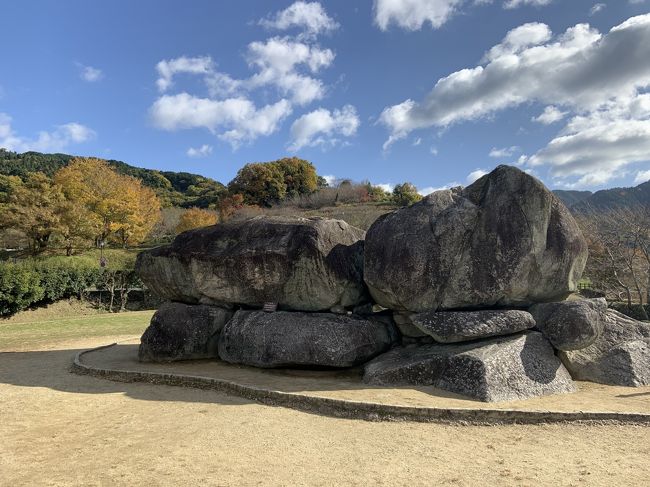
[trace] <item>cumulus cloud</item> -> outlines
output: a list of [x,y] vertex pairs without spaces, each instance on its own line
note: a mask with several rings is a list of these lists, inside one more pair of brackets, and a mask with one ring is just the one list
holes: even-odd
[[388,146],[415,130],[430,127],[443,127],[464,121],[477,119],[524,104],[540,103],[548,106],[534,121],[549,124],[571,114],[565,129],[544,148],[526,161],[532,165],[548,164],[554,177],[578,177],[578,184],[598,184],[614,176],[616,170],[629,163],[649,159],[646,149],[649,138],[646,129],[649,122],[645,116],[647,97],[642,91],[650,87],[650,14],[630,18],[603,35],[585,23],[576,25],[553,37],[543,24],[526,24],[509,32],[501,43],[487,52],[481,65],[461,70],[440,79],[421,103],[411,99],[384,109],[379,120],[389,129],[389,137],[384,145]]
[[194,158],[200,158],[209,156],[212,153],[213,147],[207,144],[204,144],[197,148],[190,147],[186,152],[187,156]]
[[159,77],[156,82],[158,89],[162,92],[167,91],[173,84],[173,77],[177,74],[183,73],[192,74],[209,74],[213,72],[214,64],[210,56],[192,57],[183,56],[173,59],[160,61],[156,67]]
[[79,75],[81,79],[87,82],[94,82],[99,81],[104,78],[103,72],[101,69],[90,66],[88,66],[77,63],[77,65],[80,71]]
[[454,181],[454,182],[449,183],[439,187],[434,187],[430,186],[428,187],[418,188],[418,193],[422,196],[426,196],[437,191],[446,190],[455,187],[463,186],[459,183]]
[[[249,43],[245,51],[244,58],[252,72],[250,76],[239,79],[218,70],[216,64],[210,56],[182,57],[160,61],[156,67],[158,78],[156,83],[161,94],[150,108],[150,115],[154,126],[166,130],[175,130],[202,127],[212,131],[220,138],[230,143],[235,148],[260,136],[273,134],[291,113],[296,105],[303,106],[323,98],[328,88],[319,77],[320,72],[332,64],[336,54],[330,49],[320,47],[314,40],[316,35],[336,29],[338,25],[325,11],[320,3],[298,1],[286,9],[259,21],[266,27],[279,30],[295,28],[303,29],[299,36],[277,36],[264,40]],[[188,74],[200,77],[205,85],[208,96],[200,96],[181,91],[173,95],[167,93],[174,85],[178,74]],[[272,88],[279,100],[260,107],[252,100],[259,99],[254,94],[264,89],[259,98],[267,100],[270,94],[268,88]],[[305,143],[310,144],[333,140],[323,131],[314,140],[310,139]],[[329,115],[340,114],[336,110]]]
[[150,107],[150,114],[152,121],[157,128],[170,131],[181,129],[200,128],[205,128],[218,135],[219,138],[230,143],[234,148],[238,147],[245,142],[254,140],[260,136],[269,135],[276,131],[280,123],[293,112],[291,105],[286,99],[259,108],[251,101],[244,97],[219,100],[196,97],[187,93],[182,93],[174,95],[163,95]]
[[52,132],[40,131],[37,137],[32,139],[23,137],[16,134],[12,127],[12,119],[7,113],[0,113],[0,147],[10,150],[20,152],[30,151],[51,152],[55,152],[60,151],[72,144],[82,143],[94,138],[96,134],[93,130],[79,123],[72,122],[57,126]]
[[519,7],[523,5],[540,6],[544,6],[550,4],[553,0],[506,0],[504,3],[504,8],[511,9]]
[[245,83],[252,88],[268,85],[276,86],[285,95],[290,96],[295,103],[303,105],[322,98],[325,92],[324,85],[320,80],[313,77],[299,72],[298,68],[303,67],[313,74],[318,73],[321,69],[331,66],[335,56],[331,49],[323,49],[290,39],[286,37],[275,37],[262,42],[254,42],[249,44],[247,57],[250,66],[258,69],[258,72]]
[[[650,94],[644,94],[611,102],[604,107],[588,114],[574,116],[559,135],[553,139],[542,149],[528,159],[527,164],[533,167],[545,165],[549,166],[551,175],[568,186],[585,187],[602,184],[617,176],[623,175],[626,166],[639,162],[650,161]],[[573,183],[564,183],[567,178],[577,177],[577,181]]]
[[499,148],[493,147],[489,153],[489,157],[495,158],[499,158],[510,157],[521,149],[517,146],[509,146],[511,147]]
[[270,29],[285,30],[296,28],[303,30],[304,35],[313,36],[335,30],[339,27],[338,23],[328,15],[320,3],[314,2],[297,1],[284,10],[280,11],[273,15],[259,21],[260,24]]
[[603,10],[605,7],[606,9],[606,4],[602,3],[595,3],[590,10],[589,15],[592,16]]
[[291,143],[289,147],[290,151],[297,151],[304,147],[327,146],[335,145],[341,142],[341,137],[349,137],[355,135],[360,123],[355,107],[347,105],[341,109],[332,111],[322,108],[316,110],[302,116],[293,122],[291,129]]
[[637,173],[634,180],[634,184],[640,184],[650,180],[650,170],[644,170],[646,171],[641,171],[637,172]]
[[326,182],[329,187],[335,187],[338,180],[338,179],[336,176],[332,175],[323,175],[322,177]]
[[374,5],[374,20],[377,26],[382,30],[387,30],[391,24],[395,24],[400,27],[412,31],[421,29],[424,24],[428,22],[434,28],[438,28],[448,21],[457,10],[464,0],[375,0]]
[[532,121],[540,123],[545,125],[549,125],[561,120],[566,116],[568,112],[562,111],[554,106],[547,106],[542,113],[538,116],[532,118]]
[[485,175],[489,172],[482,169],[477,169],[469,173],[466,179],[468,184],[470,184],[474,182]]

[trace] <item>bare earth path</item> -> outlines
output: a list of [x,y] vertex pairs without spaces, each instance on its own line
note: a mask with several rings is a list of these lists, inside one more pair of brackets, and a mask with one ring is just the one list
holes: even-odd
[[67,373],[75,351],[128,337],[97,337],[43,346],[38,350],[0,353],[0,485],[356,485],[624,485],[637,486],[650,485],[650,428],[639,426],[557,425],[539,426],[454,426],[414,423],[376,423],[316,416],[288,409],[264,406],[210,391],[141,384],[118,383]]

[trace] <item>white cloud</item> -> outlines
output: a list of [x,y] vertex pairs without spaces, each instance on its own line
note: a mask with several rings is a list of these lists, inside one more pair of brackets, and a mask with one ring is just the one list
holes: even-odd
[[578,178],[575,183],[566,183],[576,187],[593,186],[605,183],[613,178],[624,175],[625,167],[632,163],[650,161],[650,94],[642,94],[631,97],[621,97],[599,109],[584,115],[577,115],[570,119],[563,131],[542,149],[528,159],[527,164],[533,167],[544,165],[549,166],[551,175],[556,179]]
[[291,129],[291,143],[289,149],[292,151],[297,151],[304,147],[327,146],[335,145],[340,142],[339,137],[349,137],[356,134],[360,121],[355,108],[350,105],[346,105],[340,110],[335,110],[331,111],[323,108],[318,109],[302,116],[293,122]]
[[570,28],[553,42],[518,48],[513,52],[509,44],[489,52],[502,51],[506,54],[492,59],[484,66],[460,70],[439,80],[423,102],[419,103],[409,99],[400,104],[385,108],[380,119],[390,130],[393,140],[403,137],[414,130],[434,126],[446,126],[456,122],[475,119],[512,107],[534,101],[549,104],[559,104],[582,109],[593,108],[616,96],[633,92],[639,87],[647,86],[650,82],[650,14],[633,18],[614,28],[605,37],[584,23]]
[[206,157],[212,153],[213,147],[207,144],[204,144],[197,148],[190,147],[186,153],[189,157],[196,158]]
[[521,149],[517,146],[509,146],[511,147],[499,148],[493,147],[489,153],[489,157],[496,158],[501,158],[510,157]]
[[477,169],[469,173],[466,179],[469,185],[470,184],[474,182],[489,172],[482,169]]
[[531,119],[532,121],[540,123],[545,125],[549,125],[561,120],[566,116],[568,112],[560,111],[557,107],[553,106],[547,106],[542,113],[538,116]]
[[414,146],[419,146],[423,140],[419,137],[415,139],[412,144]]
[[168,90],[173,84],[173,77],[177,74],[181,73],[194,74],[202,74],[206,75],[212,73],[214,68],[214,64],[210,56],[194,57],[189,57],[183,56],[178,58],[167,60],[163,60],[158,63],[156,67],[159,77],[156,82],[159,91],[164,92]]
[[73,122],[57,126],[52,132],[40,131],[35,139],[24,138],[16,134],[12,127],[12,119],[7,113],[0,113],[0,147],[10,150],[20,152],[30,151],[49,152],[55,152],[60,151],[72,144],[82,143],[94,138],[96,134],[93,130],[79,123]]
[[532,46],[536,46],[548,41],[552,37],[552,33],[550,29],[546,24],[534,22],[521,25],[509,31],[501,43],[494,46],[485,54],[483,61],[493,61],[511,55],[515,55]]
[[606,8],[606,4],[602,3],[595,3],[590,10],[589,15],[592,16]]
[[438,28],[449,20],[464,0],[375,0],[374,5],[374,21],[381,30],[387,30],[391,24],[395,24],[400,27],[412,31],[421,29],[424,23],[429,22],[433,28]]
[[186,93],[181,93],[176,95],[163,95],[150,107],[150,116],[155,126],[161,129],[171,131],[181,129],[198,128],[203,127],[217,134],[219,138],[228,142],[235,148],[248,141],[253,140],[260,136],[270,135],[278,129],[279,125],[292,111],[291,105],[287,100],[283,99],[275,103],[259,108],[250,100],[242,97],[217,100],[196,97]]
[[379,184],[375,184],[373,185],[380,188],[383,190],[388,193],[392,193],[393,189],[394,189],[394,185],[389,183],[381,183]]
[[523,5],[544,6],[550,4],[553,0],[506,0],[504,3],[504,8],[509,9],[516,8]]
[[80,69],[80,78],[87,82],[93,82],[100,81],[104,77],[103,73],[101,69],[90,66],[84,66],[86,65],[77,64]]
[[535,121],[549,124],[560,116],[571,116],[564,130],[545,147],[534,155],[519,162],[534,166],[547,165],[554,178],[578,178],[574,185],[596,185],[615,177],[629,163],[649,160],[650,95],[638,94],[650,86],[650,14],[630,18],[603,35],[585,24],[578,24],[560,35],[537,44],[544,36],[541,28],[513,29],[501,43],[486,54],[486,64],[458,71],[440,79],[422,102],[410,100],[384,109],[380,121],[390,129],[386,147],[415,130],[433,126],[444,127],[454,123],[488,116],[497,112],[531,102],[551,105]]
[[270,29],[285,30],[293,28],[302,29],[306,35],[314,36],[323,33],[335,30],[339,27],[338,23],[328,15],[320,3],[314,2],[297,1],[284,10],[278,12],[274,15],[259,21],[260,24]]
[[333,187],[335,187],[335,183],[339,180],[338,179],[336,176],[332,175],[323,175],[323,180],[324,178],[328,186]]
[[430,147],[430,151],[429,151],[433,156],[437,156],[438,154],[438,150],[435,146],[431,146],[433,147]]
[[285,95],[290,96],[295,103],[303,105],[322,98],[326,92],[322,81],[307,75],[298,72],[298,67],[305,67],[312,74],[318,73],[321,69],[329,67],[333,62],[335,55],[330,49],[323,49],[300,42],[295,41],[287,37],[274,37],[262,42],[253,42],[249,44],[247,57],[250,66],[260,70],[246,82],[252,88],[268,85],[276,86]]
[[429,187],[418,188],[418,193],[423,196],[426,196],[437,191],[446,190],[455,187],[463,186],[459,183],[454,181],[443,186],[439,187],[433,187],[429,186]]
[[640,184],[650,180],[650,170],[647,170],[643,171],[638,171],[634,180],[634,184]]

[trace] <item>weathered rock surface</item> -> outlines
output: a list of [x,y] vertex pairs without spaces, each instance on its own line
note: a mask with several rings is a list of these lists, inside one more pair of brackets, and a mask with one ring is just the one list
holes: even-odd
[[535,321],[529,312],[518,310],[480,310],[478,311],[431,311],[412,315],[412,320],[415,326],[423,332],[433,337],[437,342],[450,343],[467,341],[496,336],[500,336],[512,334],[535,327]]
[[156,312],[152,318],[151,323],[142,336],[139,351],[139,360],[147,362],[165,362],[181,360],[218,358],[218,337],[225,324],[232,316],[232,312],[215,306],[199,305],[188,305],[180,303],[165,303]]
[[504,307],[525,307],[537,302],[560,300],[574,290],[586,263],[587,253],[586,241],[572,216],[560,201],[540,181],[513,167],[501,166],[466,188],[455,188],[433,193],[414,205],[380,217],[369,229],[366,236],[364,278],[374,299],[385,308],[418,312],[441,309]]
[[631,386],[636,387],[650,384],[650,324],[638,321],[628,317],[614,310],[608,309],[605,315],[605,322],[603,332],[591,346],[580,350],[560,352],[560,357],[570,372],[574,379],[594,382],[611,385]]
[[318,218],[258,217],[242,222],[231,222],[185,232],[176,237],[172,244],[140,253],[135,268],[145,284],[155,293],[168,299],[183,302],[222,305],[234,304],[260,307],[266,302],[278,303],[280,308],[309,311],[327,310],[337,306],[350,307],[364,303],[367,299],[367,291],[363,282],[363,244],[364,232],[342,221]]
[[525,332],[520,334],[477,342],[453,345],[443,344],[404,348],[396,348],[366,364],[364,374],[364,381],[371,384],[384,385],[429,385],[445,390],[488,402],[514,400],[552,394],[574,392],[575,387],[568,372],[556,356],[549,342],[539,332]]
[[273,367],[294,366],[350,367],[360,364],[389,349],[398,337],[392,323],[371,318],[366,320],[360,317],[323,313],[284,312],[266,313],[259,311],[238,311],[221,332],[219,343],[219,354],[222,360],[229,362],[267,368]]
[[607,301],[603,298],[587,299],[576,301],[568,301],[536,304],[528,309],[533,316],[537,324],[537,329],[542,332],[556,349],[568,351],[585,348],[594,343],[601,334],[603,330],[607,308]]

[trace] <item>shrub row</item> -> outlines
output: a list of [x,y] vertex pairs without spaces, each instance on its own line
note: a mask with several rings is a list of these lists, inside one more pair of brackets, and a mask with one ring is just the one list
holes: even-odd
[[105,288],[108,275],[117,272],[132,272],[134,261],[133,256],[124,256],[117,252],[109,259],[107,268],[100,268],[99,260],[93,253],[83,256],[39,258],[27,259],[13,263],[0,263],[0,316],[6,316],[40,303],[50,302],[76,295],[81,297],[88,288]]

